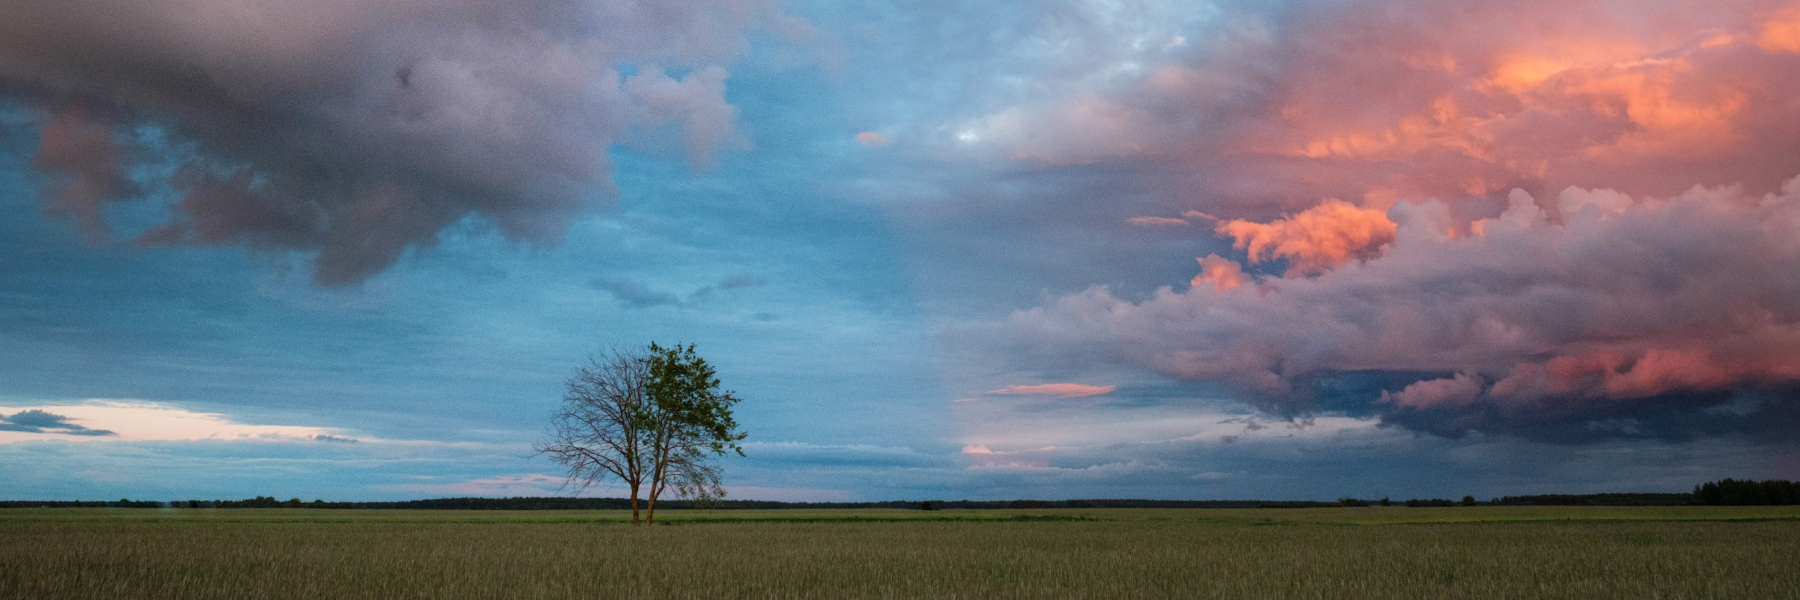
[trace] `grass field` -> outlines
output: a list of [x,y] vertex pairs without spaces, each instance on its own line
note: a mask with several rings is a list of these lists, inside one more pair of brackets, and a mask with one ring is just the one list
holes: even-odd
[[622,512],[64,509],[0,509],[0,597],[13,598],[1521,598],[1800,598],[1800,507],[1581,507],[1370,508],[1319,509],[1085,509],[996,511],[668,511],[658,515],[674,526],[632,528]]

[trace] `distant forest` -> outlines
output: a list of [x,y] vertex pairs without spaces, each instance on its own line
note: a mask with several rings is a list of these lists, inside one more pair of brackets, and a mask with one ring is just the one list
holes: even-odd
[[[510,498],[451,498],[382,502],[341,502],[286,500],[260,496],[246,500],[108,501],[0,501],[0,508],[103,508],[282,508],[469,510],[629,510],[629,500],[617,498],[514,497]],[[1800,505],[1800,483],[1784,480],[1753,481],[1728,479],[1697,485],[1692,493],[1604,493],[1600,494],[1507,496],[1478,503],[1470,496],[1459,502],[1441,499],[1414,499],[1394,502],[1410,506],[1670,506],[1693,505]],[[1157,508],[1292,508],[1357,507],[1389,502],[1347,498],[1332,502],[1306,501],[1101,499],[981,501],[787,502],[746,500],[713,501],[697,508],[731,509],[829,509],[876,508],[937,510],[946,509]],[[692,501],[667,500],[658,502],[658,508],[682,510],[696,508]]]

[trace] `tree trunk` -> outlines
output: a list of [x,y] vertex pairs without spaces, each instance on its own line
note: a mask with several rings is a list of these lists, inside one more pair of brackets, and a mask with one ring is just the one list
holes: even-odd
[[635,526],[640,524],[638,503],[639,495],[639,483],[632,482],[630,488],[630,502],[632,510],[632,523]]

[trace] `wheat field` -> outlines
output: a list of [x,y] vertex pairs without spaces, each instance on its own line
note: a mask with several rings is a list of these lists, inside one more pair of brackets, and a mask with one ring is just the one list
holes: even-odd
[[0,597],[11,598],[1475,598],[1800,598],[1800,509],[1793,507],[1510,508],[1429,508],[939,511],[666,511],[667,526],[631,527],[620,512],[45,509],[0,509]]

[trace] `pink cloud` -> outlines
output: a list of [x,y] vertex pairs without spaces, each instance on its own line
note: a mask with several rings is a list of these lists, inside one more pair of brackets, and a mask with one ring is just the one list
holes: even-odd
[[968,455],[994,456],[1003,455],[1033,453],[1051,452],[1058,449],[1054,446],[1048,446],[1018,450],[1008,451],[1001,451],[993,450],[984,444],[971,444],[963,446],[961,453]]
[[1383,393],[1381,400],[1406,407],[1421,408],[1451,404],[1460,406],[1470,404],[1479,399],[1482,394],[1483,380],[1477,375],[1460,373],[1451,378],[1428,380],[1413,383],[1396,393]]
[[[1009,341],[1034,360],[1128,363],[1181,379],[1227,382],[1274,414],[1303,414],[1319,406],[1319,377],[1359,372],[1383,383],[1366,397],[1388,420],[1448,435],[1588,417],[1633,418],[1672,406],[1694,411],[1742,393],[1777,393],[1800,384],[1800,183],[1800,103],[1800,6],[1790,1],[1482,1],[1302,3],[1277,15],[1250,10],[1219,15],[1220,28],[1188,50],[1150,59],[1134,77],[1004,108],[979,121],[973,136],[1020,160],[1044,164],[1125,164],[1186,203],[1189,223],[1216,216],[1213,231],[1244,255],[1203,257],[1187,290],[1167,288],[1127,301],[1100,286],[1011,315]],[[1277,260],[1290,267],[1282,276],[1247,276],[1243,266]]]
[[[1794,178],[1778,194],[1752,195],[1737,187],[1692,189],[1672,199],[1633,197],[1614,191],[1571,188],[1560,194],[1562,216],[1549,215],[1529,193],[1513,192],[1500,216],[1480,220],[1470,235],[1451,235],[1449,209],[1439,202],[1395,204],[1386,217],[1397,225],[1392,243],[1372,257],[1312,274],[1296,273],[1180,292],[1165,288],[1142,302],[1121,301],[1099,286],[1011,316],[1013,341],[1040,353],[1078,354],[1135,364],[1179,378],[1227,382],[1245,390],[1271,411],[1290,414],[1310,410],[1308,378],[1334,372],[1455,373],[1449,377],[1420,379],[1384,394],[1390,417],[1411,411],[1470,410],[1502,423],[1472,421],[1429,425],[1433,427],[1506,427],[1505,421],[1594,410],[1621,410],[1671,394],[1688,394],[1692,402],[1722,402],[1726,391],[1800,382],[1800,265],[1800,178]],[[1201,277],[1224,273],[1206,264]]]
[[1244,273],[1241,266],[1237,263],[1215,255],[1210,255],[1197,259],[1202,268],[1202,272],[1190,281],[1190,286],[1197,287],[1207,284],[1212,285],[1214,289],[1222,291],[1239,288],[1250,281],[1249,276]]
[[1035,385],[1014,385],[985,392],[994,395],[1046,395],[1064,398],[1092,396],[1106,394],[1116,390],[1115,386],[1097,386],[1073,383],[1055,383]]
[[854,140],[866,146],[877,146],[889,144],[891,141],[888,137],[879,133],[866,131],[857,134]]
[[1242,220],[1220,221],[1214,229],[1220,235],[1235,238],[1234,248],[1246,249],[1252,262],[1282,258],[1289,260],[1288,274],[1315,273],[1340,266],[1354,259],[1372,255],[1394,239],[1396,226],[1381,210],[1356,207],[1338,200],[1328,200],[1298,214],[1265,224]]
[[1127,218],[1126,222],[1133,225],[1144,226],[1184,226],[1189,225],[1189,222],[1183,219],[1175,218],[1148,216],[1140,216],[1138,217]]
[[1024,160],[1066,165],[1147,160],[1179,165],[1182,192],[1193,208],[1228,217],[1264,219],[1335,197],[1380,210],[1402,199],[1441,199],[1467,223],[1465,200],[1490,201],[1516,187],[1541,197],[1571,186],[1607,186],[1632,195],[1671,196],[1694,184],[1741,183],[1755,193],[1771,191],[1800,168],[1790,141],[1800,136],[1800,108],[1786,100],[1800,94],[1800,29],[1800,11],[1790,3],[1747,1],[1709,3],[1663,0],[1624,4],[1594,0],[1511,2],[1401,1],[1303,4],[1276,17],[1253,12],[1221,14],[1221,28],[1194,49],[1145,67],[1136,80],[1005,108],[982,121],[979,137]]

